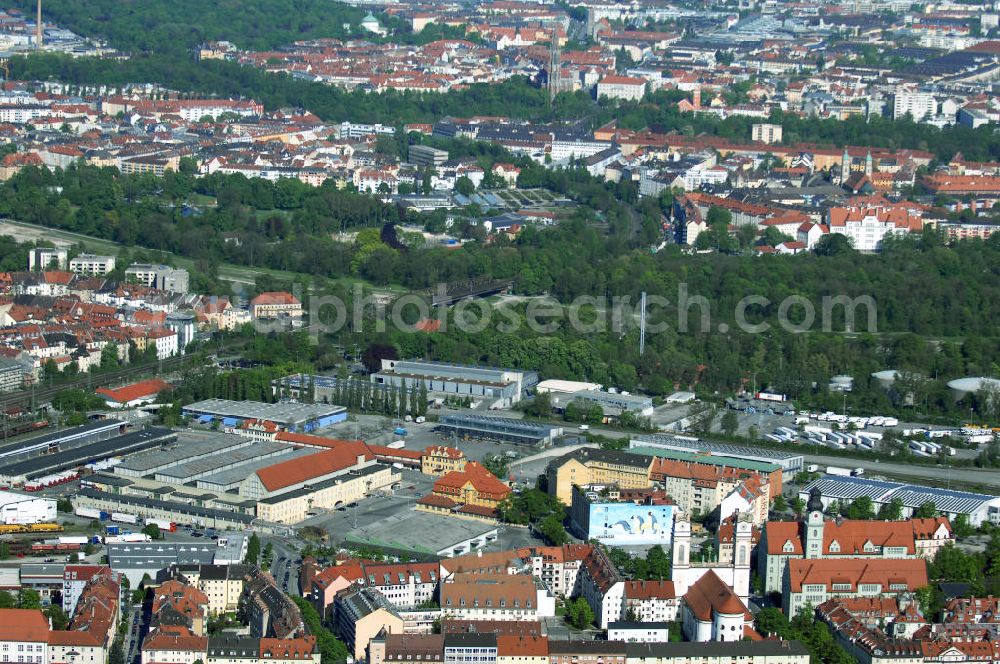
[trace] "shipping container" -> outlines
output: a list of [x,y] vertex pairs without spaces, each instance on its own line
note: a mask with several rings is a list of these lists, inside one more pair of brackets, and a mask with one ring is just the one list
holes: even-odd
[[759,392],[755,395],[757,399],[767,401],[782,402],[787,399],[786,395],[782,394],[765,392]]
[[63,544],[73,544],[84,545],[88,543],[88,538],[85,536],[62,536],[58,538],[58,543]]

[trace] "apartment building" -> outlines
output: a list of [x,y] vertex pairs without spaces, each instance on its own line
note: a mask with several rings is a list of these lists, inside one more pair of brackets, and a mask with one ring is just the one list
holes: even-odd
[[642,78],[614,75],[606,75],[597,83],[597,98],[605,97],[611,99],[629,101],[639,101],[645,96],[647,81]]
[[80,254],[69,261],[69,269],[71,272],[93,276],[105,276],[115,269],[116,260],[114,256],[110,256],[87,254]]
[[562,546],[532,547],[514,551],[520,559],[530,564],[532,576],[542,581],[556,596],[570,597],[579,591],[579,577],[583,562],[591,552],[593,547],[589,544],[567,544]]
[[625,583],[602,547],[593,547],[590,553],[583,562],[583,568],[580,578],[580,595],[587,601],[594,613],[597,625],[606,630],[609,623],[621,621]]
[[23,662],[23,664],[46,664],[47,658],[49,627],[48,620],[40,610],[18,609],[0,609],[0,662]]
[[894,94],[893,105],[893,119],[897,120],[908,114],[917,122],[937,114],[937,102],[933,94],[929,93],[910,91],[899,91]]
[[174,565],[166,572],[166,578],[174,578],[197,589],[207,600],[207,613],[213,616],[236,611],[247,579],[252,571],[251,566],[241,565],[190,564],[192,565]]
[[548,649],[548,640],[546,636],[519,634],[515,635],[506,634],[502,635],[498,634],[496,638],[497,648],[497,664],[549,664]]
[[305,635],[305,627],[301,611],[288,595],[278,588],[272,576],[256,567],[252,567],[240,599],[238,613],[248,625],[250,635],[261,638],[270,638],[287,639]]
[[386,634],[372,639],[369,644],[369,655],[368,664],[381,664],[392,663],[397,664],[418,662],[422,664],[444,664],[444,650],[445,636],[441,634]]
[[442,614],[452,619],[471,620],[519,621],[534,620],[555,615],[555,598],[543,584],[537,583],[531,576],[522,574],[481,574],[459,573],[440,587],[440,602]]
[[644,623],[672,622],[678,619],[680,600],[677,596],[673,582],[668,580],[630,580],[625,582],[623,598],[624,606],[624,616],[628,619]]
[[439,582],[439,564],[435,562],[423,563],[373,564],[361,563],[362,573],[358,583],[377,590],[398,609],[416,609],[419,605],[436,600]]
[[572,486],[599,485],[616,486],[621,489],[639,489],[651,487],[650,472],[654,461],[653,457],[625,452],[599,449],[584,448],[559,457],[550,462],[546,470],[548,481],[548,491],[568,506],[572,503]]
[[143,642],[142,649],[141,664],[156,664],[162,662],[169,662],[173,664],[193,664],[197,661],[205,661],[207,657],[208,645],[208,636],[198,636],[185,632],[170,632],[157,630],[149,633]]
[[173,626],[184,624],[195,636],[205,636],[209,612],[209,598],[202,592],[194,587],[175,579],[170,579],[156,588],[152,604],[152,626],[166,625]]
[[722,457],[673,454],[687,458],[656,458],[650,470],[651,479],[662,484],[666,493],[672,498],[680,509],[694,515],[708,514],[721,507],[727,507],[720,516],[720,520],[727,518],[737,511],[748,513],[754,524],[763,523],[767,518],[771,486],[766,476],[774,475],[780,478],[781,469],[778,465]]
[[370,641],[383,631],[387,634],[399,634],[403,632],[403,620],[394,607],[383,595],[373,588],[361,587],[352,587],[337,594],[334,604],[333,615],[333,623],[336,633],[344,642],[352,656],[357,660],[365,659]]
[[445,636],[444,643],[443,659],[446,664],[496,664],[498,656],[497,635],[490,633],[479,634],[475,633],[466,633],[462,634],[449,634]]
[[830,232],[842,234],[849,238],[853,247],[860,252],[871,253],[880,251],[884,239],[888,236],[920,232],[923,228],[923,218],[917,213],[909,209],[874,207],[836,207],[830,209],[828,223]]
[[130,280],[154,289],[179,293],[187,293],[189,288],[189,276],[187,270],[175,268],[165,265],[143,264],[131,264],[125,271],[126,280]]
[[60,270],[66,269],[67,263],[68,252],[64,249],[41,247],[30,249],[28,256],[28,270],[33,272],[53,269]]
[[86,585],[95,577],[112,572],[107,565],[66,565],[63,574],[62,601],[62,608],[69,617],[75,613],[76,606]]
[[669,624],[665,622],[631,622],[621,621],[609,624],[607,632],[608,641],[631,643],[663,643],[669,641]]
[[766,123],[758,123],[752,125],[752,141],[770,144],[782,143],[783,135],[783,129],[781,125]]

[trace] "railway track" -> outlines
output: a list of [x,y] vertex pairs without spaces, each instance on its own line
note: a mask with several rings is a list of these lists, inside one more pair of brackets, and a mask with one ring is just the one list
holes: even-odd
[[[0,394],[0,411],[15,406],[34,403],[39,404],[48,401],[57,393],[69,389],[91,389],[111,385],[125,381],[133,382],[142,378],[160,374],[190,365],[196,355],[178,355],[157,362],[136,366],[130,366],[110,372],[80,377],[73,381],[50,385],[43,384],[19,391]],[[229,346],[218,348],[219,353],[241,350],[247,344],[243,342]]]

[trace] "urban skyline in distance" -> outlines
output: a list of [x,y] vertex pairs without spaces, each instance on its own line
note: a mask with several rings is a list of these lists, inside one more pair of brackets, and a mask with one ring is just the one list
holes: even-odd
[[1000,334],[1000,3],[973,1],[577,0],[405,0],[7,0],[0,18],[0,664],[920,664],[1000,662]]

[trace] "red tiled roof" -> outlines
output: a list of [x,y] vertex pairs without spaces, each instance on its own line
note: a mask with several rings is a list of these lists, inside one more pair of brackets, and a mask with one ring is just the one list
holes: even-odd
[[274,491],[355,466],[358,462],[358,456],[363,457],[366,461],[375,458],[361,441],[346,442],[337,448],[290,460],[257,470],[256,473],[261,482],[268,491]]
[[120,403],[127,403],[134,400],[146,397],[154,396],[159,393],[170,388],[169,384],[160,379],[151,379],[118,388],[98,388],[96,392],[110,400]]
[[832,559],[793,559],[789,561],[789,575],[792,592],[802,592],[803,585],[822,584],[831,592],[833,583],[850,584],[853,593],[860,584],[880,584],[885,592],[890,592],[889,585],[902,585],[907,590],[914,590],[928,584],[926,562],[922,559],[853,559],[836,558]]
[[739,615],[746,614],[747,608],[732,589],[717,576],[714,571],[710,570],[691,586],[684,596],[684,601],[700,622],[712,622],[712,612],[729,615]]
[[429,494],[424,496],[417,501],[417,504],[446,509],[451,509],[459,505],[456,502],[446,497],[433,494]]
[[645,79],[639,78],[615,75],[607,75],[599,81],[599,84],[609,85],[624,85],[643,86],[647,83]]
[[312,654],[316,651],[316,636],[305,636],[300,638],[285,639],[271,638],[261,638],[260,643],[260,654],[262,659],[278,659],[282,660],[295,659],[311,659]]
[[633,599],[643,600],[648,599],[668,599],[677,598],[673,581],[665,580],[631,580],[625,582],[624,595],[626,600]]
[[32,609],[0,609],[0,642],[8,641],[19,642],[44,642],[48,641],[49,627],[48,621],[40,610]]
[[510,635],[500,635],[496,637],[498,657],[516,656],[521,657],[544,657],[548,655],[548,637],[540,636]]
[[470,461],[466,465],[463,471],[452,471],[439,478],[434,485],[434,493],[441,493],[458,495],[465,486],[471,483],[477,492],[503,497],[511,492],[511,488],[501,481],[492,473],[479,463]]
[[252,299],[250,304],[253,306],[260,305],[279,305],[300,304],[299,300],[291,294],[286,292],[264,292]]
[[293,432],[282,431],[276,434],[275,440],[285,442],[296,443],[316,447],[333,449],[352,444],[365,444],[358,440],[350,440],[335,439]]

